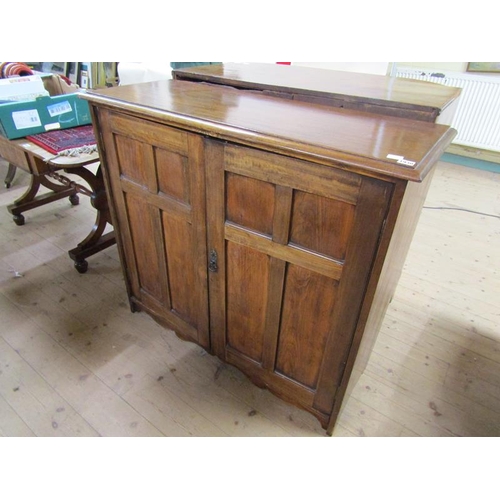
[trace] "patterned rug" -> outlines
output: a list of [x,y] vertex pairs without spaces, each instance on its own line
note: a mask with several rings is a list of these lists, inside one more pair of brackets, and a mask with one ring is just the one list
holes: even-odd
[[27,139],[33,142],[51,153],[56,154],[62,151],[96,144],[96,140],[94,134],[92,125],[85,125],[77,127],[61,130],[56,130],[28,136]]

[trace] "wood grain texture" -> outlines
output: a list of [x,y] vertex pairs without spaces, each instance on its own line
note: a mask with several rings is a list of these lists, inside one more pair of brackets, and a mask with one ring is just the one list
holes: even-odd
[[[14,146],[9,140],[4,137],[0,136],[0,141],[2,152],[2,158],[9,162],[26,171],[30,173],[30,164],[29,159],[27,154],[23,154],[19,148]],[[19,144],[17,141],[15,144]]]
[[349,204],[307,193],[296,191],[293,198],[291,221],[290,242],[300,246],[333,258],[340,261],[344,261],[346,249],[354,219],[355,207]]
[[330,330],[332,318],[336,300],[337,282],[328,278],[293,265],[288,265],[283,292],[282,319],[278,341],[275,371],[312,389],[316,389],[325,346]]
[[190,204],[189,193],[190,195],[189,176],[187,171],[186,158],[178,153],[171,152],[162,148],[155,148],[155,163],[157,167],[158,187],[159,191],[188,205]]
[[[117,87],[84,93],[81,97],[101,106],[119,109],[169,125],[212,137],[247,145],[265,147],[270,150],[313,161],[371,175],[388,175],[415,181],[422,180],[438,155],[446,148],[456,134],[455,130],[443,125],[321,106],[254,94],[216,85],[212,86],[183,81],[169,80]],[[414,162],[412,166],[399,165],[396,160],[387,158],[388,154],[403,156],[407,160]]]
[[167,271],[170,296],[170,305],[172,312],[179,315],[187,322],[196,328],[199,324],[198,315],[200,311],[198,301],[192,299],[193,294],[196,293],[198,282],[197,274],[195,268],[189,260],[185,258],[186,250],[194,247],[194,237],[191,224],[175,217],[170,217],[163,211],[162,230],[165,243],[165,255],[164,259],[168,267]]
[[138,141],[129,139],[122,136],[116,136],[116,150],[119,164],[121,168],[120,173],[122,177],[135,183],[144,186],[148,184],[147,169],[147,163],[145,160],[146,151],[144,151],[150,147],[144,145]]
[[134,292],[140,297],[142,289],[154,297],[161,303],[165,301],[163,292],[158,279],[160,267],[160,256],[155,245],[150,243],[155,241],[155,225],[153,221],[154,214],[152,208],[139,197],[127,195],[125,199],[127,214],[127,218],[129,221],[132,241],[139,279],[139,288]]
[[[399,110],[416,120],[417,114],[435,117],[453,103],[459,96],[461,90],[432,83],[384,76],[358,73],[354,75],[347,72],[304,67],[259,63],[222,63],[224,64],[178,69],[173,71],[174,78],[185,80],[206,82],[231,86],[242,89],[265,91],[278,96],[299,99],[315,98],[331,105],[370,105],[377,108],[378,113],[394,109]],[[340,103],[330,103],[336,98]]]
[[[228,144],[224,151],[224,162],[226,171],[247,176],[280,186],[331,197],[337,200],[349,203],[356,203],[361,179],[358,175],[338,169],[330,169],[294,158],[287,156],[286,163],[281,155],[275,155],[255,149]],[[317,183],[320,178],[322,183]]]
[[226,272],[226,262],[225,257],[226,243],[224,235],[224,225],[212,223],[226,218],[226,199],[224,170],[220,167],[224,162],[224,144],[206,139],[205,143],[206,175],[206,193],[210,203],[207,207],[207,245],[209,252],[215,251],[218,257],[218,272],[209,272],[208,280],[210,317],[211,345],[212,350],[221,360],[225,359],[226,349],[226,320],[227,296],[225,292]]
[[227,220],[235,223],[241,226],[269,235],[273,234],[274,198],[274,187],[272,184],[263,182],[259,180],[247,177],[228,174],[226,177],[226,189],[227,203],[226,207],[227,215]]
[[263,355],[263,340],[264,336],[270,267],[269,257],[264,254],[250,248],[227,242],[225,257],[227,286],[226,291],[227,345],[255,361],[261,363]]
[[249,246],[257,250],[276,258],[282,259],[288,262],[301,265],[311,270],[328,276],[334,279],[339,279],[343,271],[343,265],[338,261],[308,250],[294,246],[281,244],[275,242],[270,238],[263,237],[257,233],[251,233],[229,223],[225,223],[225,236],[227,240],[242,245]]

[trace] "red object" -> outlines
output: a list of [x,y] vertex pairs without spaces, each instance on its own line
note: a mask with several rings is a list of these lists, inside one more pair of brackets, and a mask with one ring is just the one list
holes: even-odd
[[32,75],[33,71],[26,64],[19,62],[2,62],[0,66],[1,70],[0,78],[6,78],[16,76],[25,76]]
[[275,64],[290,65],[291,65],[291,62],[278,62]]
[[63,75],[59,75],[60,78],[69,85],[73,84],[72,83],[71,80],[67,77]]
[[56,130],[29,136],[26,138],[28,139],[51,153],[56,154],[64,150],[97,144],[95,138],[92,125],[91,124],[62,130]]

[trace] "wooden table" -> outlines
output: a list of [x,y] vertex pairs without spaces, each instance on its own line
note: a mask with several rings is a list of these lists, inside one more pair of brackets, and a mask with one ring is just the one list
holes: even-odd
[[[92,206],[97,210],[96,221],[88,236],[75,247],[68,252],[78,272],[85,273],[89,267],[86,258],[114,244],[115,240],[114,231],[103,234],[107,224],[111,223],[98,154],[82,154],[77,157],[63,156],[57,157],[25,138],[14,140],[9,140],[0,136],[0,156],[9,162],[9,178],[13,172],[13,167],[17,167],[31,174],[30,184],[26,192],[12,204],[7,207],[13,218],[14,222],[20,226],[24,225],[25,219],[23,213],[63,198],[68,197],[71,204],[75,205],[79,204],[79,193],[90,197]],[[64,176],[62,172],[74,174],[86,181],[90,188],[75,182]],[[99,164],[95,175],[87,166]],[[42,186],[50,191],[39,195],[39,191]]]

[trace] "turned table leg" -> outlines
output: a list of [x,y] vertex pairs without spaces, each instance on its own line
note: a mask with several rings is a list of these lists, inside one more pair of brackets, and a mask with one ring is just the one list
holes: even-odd
[[11,187],[12,182],[15,176],[17,168],[14,164],[10,163],[9,163],[8,167],[8,171],[4,181],[7,189]]

